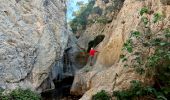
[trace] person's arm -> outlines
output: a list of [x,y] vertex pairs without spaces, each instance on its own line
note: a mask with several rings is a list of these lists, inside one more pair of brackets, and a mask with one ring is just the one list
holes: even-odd
[[97,50],[94,50],[99,53],[101,53]]

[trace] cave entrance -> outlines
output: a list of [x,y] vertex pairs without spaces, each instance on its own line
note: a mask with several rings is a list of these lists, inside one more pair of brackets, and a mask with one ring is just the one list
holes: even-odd
[[63,54],[63,57],[61,61],[62,65],[60,65],[57,67],[63,66],[62,69],[62,70],[61,74],[58,74],[56,78],[52,80],[55,86],[55,89],[48,90],[41,93],[42,98],[44,98],[41,100],[76,100],[80,99],[80,98],[82,95],[79,96],[70,94],[70,90],[73,82],[75,73],[74,71],[75,71],[73,63],[71,59],[71,55],[73,55],[68,51],[72,49],[72,47],[67,47],[69,48],[66,48]]
[[54,80],[53,81],[55,85],[55,89],[51,90],[50,90],[46,92],[41,93],[41,94],[43,98],[43,100],[77,100],[81,98],[81,96],[77,96],[73,95],[70,94],[70,90],[74,79],[74,76],[69,76],[71,77],[66,77],[61,80],[62,81]]
[[88,43],[88,47],[87,51],[88,53],[93,46],[95,48],[98,44],[102,42],[105,37],[105,35],[99,35],[97,36],[96,36],[94,40],[93,40]]

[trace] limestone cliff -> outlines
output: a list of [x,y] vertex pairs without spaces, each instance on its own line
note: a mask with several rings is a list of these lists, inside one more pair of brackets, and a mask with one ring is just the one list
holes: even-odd
[[[118,13],[118,12],[122,6],[123,5],[123,1],[121,0],[94,0],[95,2],[95,3],[92,10],[90,15],[88,17],[89,24],[87,25],[86,30],[85,30],[82,32],[78,32],[76,33],[81,35],[80,36],[78,40],[78,44],[82,46],[84,48],[88,49],[88,43],[93,40],[94,40],[96,36],[101,35],[105,35],[105,38],[108,38],[109,37],[108,33],[109,35],[109,30],[106,29],[110,26],[110,25],[113,19],[115,19]],[[106,31],[108,32],[105,32]]]
[[66,12],[65,1],[63,0],[0,0],[0,87],[6,89],[13,89],[17,87],[37,89],[41,91],[47,89],[54,87],[52,80],[58,77],[59,74],[62,69],[59,67],[62,67],[61,60],[65,48],[67,43],[68,37],[66,21],[65,12]]
[[[141,24],[141,19],[139,13],[140,9],[143,7],[148,6],[155,12],[160,12],[164,14],[165,14],[165,19],[168,21],[170,17],[170,8],[168,0],[122,0],[123,4],[123,5],[116,15],[114,19],[112,19],[112,23],[106,24],[102,31],[99,31],[107,37],[104,40],[96,49],[100,51],[100,52],[97,57],[97,59],[95,65],[91,67],[89,67],[88,63],[86,66],[86,71],[85,68],[78,72],[76,76],[75,77],[71,92],[75,94],[84,94],[82,98],[79,100],[90,100],[92,95],[96,94],[98,91],[105,90],[111,93],[113,90],[117,90],[126,89],[129,87],[131,79],[132,80],[140,80],[143,82],[151,82],[151,79],[147,80],[146,78],[135,73],[134,69],[130,67],[124,68],[126,67],[122,67],[126,64],[119,59],[120,54],[122,53],[122,49],[123,45],[130,36],[132,30],[134,30],[141,29],[140,22]],[[153,25],[151,29],[155,30],[159,29],[159,27]],[[133,59],[133,55],[129,55],[130,56],[128,61],[132,61],[130,59]],[[91,27],[90,33],[96,29]],[[88,44],[88,42],[83,44],[85,48]],[[87,39],[88,40],[90,35],[86,35]],[[101,1],[110,1],[108,0],[98,0]],[[141,46],[137,45],[136,48],[140,47]],[[166,27],[170,24],[169,22],[166,23],[168,23]],[[86,31],[84,32],[89,31],[89,27]],[[87,72],[87,67],[88,69],[89,72]],[[116,0],[114,1],[118,1],[120,0]],[[98,2],[100,4],[98,1],[96,4],[96,6]],[[132,62],[127,62],[130,63]]]

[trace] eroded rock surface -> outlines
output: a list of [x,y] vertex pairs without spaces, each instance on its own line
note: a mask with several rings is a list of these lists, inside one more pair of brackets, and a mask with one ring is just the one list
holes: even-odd
[[[147,82],[151,84],[151,80],[146,78],[147,77],[140,76],[135,72],[133,68],[128,67],[126,68],[124,67],[125,63],[124,63],[120,60],[119,59],[120,54],[122,53],[122,49],[123,45],[129,37],[131,33],[132,30],[136,30],[141,29],[140,22],[141,24],[140,16],[139,12],[142,7],[148,6],[155,12],[159,12],[164,14],[166,20],[169,20],[170,14],[170,7],[168,4],[168,0],[164,0],[162,4],[162,0],[143,0],[145,1],[139,0],[121,0],[124,1],[123,6],[116,16],[116,19],[113,19],[111,23],[105,28],[103,32],[106,36],[105,40],[100,44],[97,48],[100,52],[97,57],[97,60],[95,65],[91,67],[87,64],[84,69],[78,72],[76,76],[75,77],[71,92],[74,94],[80,94],[80,95],[84,94],[82,98],[79,100],[91,100],[92,95],[93,95],[102,90],[105,90],[111,94],[113,90],[118,90],[127,89],[130,85],[130,81],[135,80],[140,80],[143,82]],[[160,28],[155,25],[153,25],[152,30],[156,30]],[[127,59],[133,59],[133,55],[127,55],[130,57]],[[136,48],[140,47],[137,44]],[[127,62],[130,63],[132,62]],[[87,70],[88,67],[88,72]]]
[[[54,85],[52,84],[52,80],[57,77],[60,70],[61,65],[58,64],[62,56],[67,43],[68,37],[65,13],[66,9],[65,6],[65,2],[62,0],[0,0],[0,87],[7,89],[13,89],[19,86],[23,88],[30,88],[35,89],[39,88],[40,91],[44,90],[48,88],[54,88]],[[44,83],[47,78],[48,82]]]

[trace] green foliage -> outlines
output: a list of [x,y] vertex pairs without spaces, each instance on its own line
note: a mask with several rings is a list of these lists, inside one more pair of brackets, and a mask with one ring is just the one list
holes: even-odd
[[111,96],[109,96],[109,95],[106,91],[102,90],[100,92],[96,92],[98,93],[92,96],[92,100],[111,100]]
[[[160,21],[164,21],[164,20],[163,16],[159,13],[155,13],[153,16],[153,21],[147,19],[149,18],[146,17],[141,15],[145,14],[143,13],[150,14],[148,9],[144,8],[142,8],[140,12],[141,17],[142,16],[141,20],[142,20],[144,24],[143,28],[144,27],[142,31],[144,33],[137,32],[139,31],[132,32],[132,38],[136,37],[137,41],[134,44],[131,38],[125,44],[123,48],[126,48],[123,50],[127,50],[130,53],[134,55],[135,55],[135,59],[133,59],[131,67],[132,66],[135,68],[136,72],[142,75],[145,75],[145,77],[154,77],[155,81],[154,87],[150,88],[137,85],[135,87],[138,89],[134,89],[131,85],[131,88],[127,90],[114,92],[114,96],[116,96],[121,100],[130,100],[127,98],[134,99],[143,96],[152,96],[152,98],[155,98],[159,100],[167,100],[167,98],[170,98],[170,80],[167,79],[170,77],[170,37],[170,29],[168,28],[162,29],[158,31],[152,31],[152,29],[151,25],[156,23]],[[141,51],[137,53],[137,55],[133,52],[133,48],[135,47],[135,44],[141,46],[142,43],[143,48],[141,49],[136,48],[136,50],[137,50]],[[134,85],[133,82],[132,85]],[[126,49],[129,48],[131,49]]]
[[4,90],[1,89],[0,92],[0,100],[41,100],[41,96],[38,94],[28,89],[24,90],[19,88],[20,89],[13,90],[10,94],[4,95],[3,92]]
[[132,40],[130,38],[129,41],[128,39],[126,43],[124,43],[124,45],[123,49],[128,51],[130,54],[133,50],[132,44]]
[[168,38],[170,37],[170,29],[168,28],[166,28],[164,32],[165,33],[165,37]]
[[73,33],[75,33],[79,30],[81,30],[85,29],[88,22],[88,19],[87,19],[90,13],[92,12],[95,1],[96,0],[91,0],[88,4],[82,5],[81,3],[81,7],[79,11],[75,12],[74,16],[75,14],[75,18],[69,23],[72,29]]
[[115,91],[113,92],[113,96],[117,97],[118,100],[138,100],[138,98],[142,98],[140,97],[145,96],[153,98],[155,97],[156,98],[159,100],[167,100],[167,98],[162,94],[157,91],[156,90],[156,89],[150,86],[142,86],[142,83],[140,81],[134,80],[132,82],[131,80],[131,85],[129,89],[120,91]]
[[32,91],[28,89],[24,90],[19,88],[20,89],[13,90],[10,94],[11,97],[15,100],[40,100],[40,95],[36,94],[38,93],[32,92]]
[[97,17],[96,22],[106,24],[110,22],[110,20],[108,20],[108,18],[104,16],[102,16],[98,18]]
[[[122,5],[120,2],[114,2],[116,1],[112,0],[112,2],[110,2],[111,4],[107,6],[106,6],[104,14],[105,15],[109,14],[114,12],[114,14],[116,17],[116,13],[117,15]],[[115,17],[113,15],[113,18],[117,18]],[[125,2],[123,0],[121,2]]]
[[170,28],[166,28],[164,31],[164,33],[170,33]]
[[3,94],[4,90],[5,89],[0,88],[0,100],[10,100],[10,97],[7,95],[5,95]]
[[88,19],[88,24],[91,24],[97,22],[97,23],[106,24],[111,22],[112,20],[110,18],[110,21],[107,17],[103,16],[100,16],[102,17],[98,17],[94,19]]
[[154,15],[153,22],[156,23],[161,20],[162,16],[160,13],[155,13]]
[[149,24],[147,23],[149,22],[147,17],[142,17],[142,21],[144,24],[145,25]]
[[107,6],[106,9],[106,10],[108,13],[113,11],[115,8],[112,4],[111,6]]
[[87,25],[88,24],[89,25],[95,23],[95,20],[93,19],[88,19]]
[[92,13],[95,14],[97,14],[101,16],[103,11],[100,7],[96,6],[98,7],[94,7],[92,10]]
[[138,31],[134,31],[130,34],[134,37],[140,37],[140,34],[142,34]]
[[143,7],[140,11],[140,13],[141,17],[144,13],[149,13],[149,9],[147,7]]
[[83,6],[84,2],[83,4],[83,1],[78,1],[76,5],[81,6]]
[[[123,62],[127,61],[127,58],[123,58],[122,61]],[[126,67],[125,65],[124,67]]]
[[144,68],[140,67],[136,67],[136,69],[135,69],[137,73],[141,75],[145,73],[145,72]]
[[[95,0],[91,0],[88,4],[83,4],[81,3],[77,5],[81,5],[80,10],[73,13],[73,15],[76,17],[71,21],[69,23],[72,29],[73,33],[76,33],[77,31],[79,32],[86,29],[87,25],[97,22],[98,23],[106,24],[111,22],[112,20],[113,19],[109,19],[105,16],[101,16],[103,12],[103,10],[99,7],[93,7],[95,3]],[[93,19],[88,19],[88,18],[90,14],[97,14],[101,17],[97,17]]]

